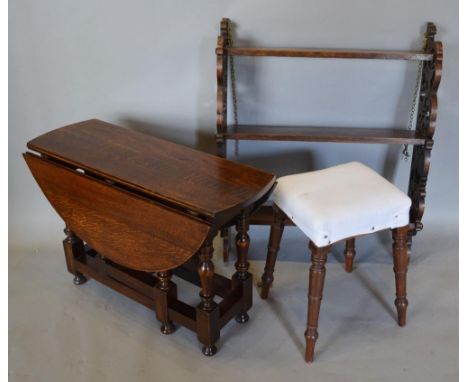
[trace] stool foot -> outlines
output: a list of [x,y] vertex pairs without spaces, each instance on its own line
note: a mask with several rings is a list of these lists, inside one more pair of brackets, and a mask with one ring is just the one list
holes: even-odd
[[217,352],[217,347],[214,345],[206,345],[208,346],[203,346],[202,351],[202,353],[206,356],[212,356],[216,354]]
[[305,361],[308,363],[312,363],[314,359],[314,356],[315,344],[318,338],[318,334],[317,330],[309,330],[308,328],[304,334],[306,340],[306,344]]
[[175,325],[171,322],[169,322],[161,325],[160,331],[165,335],[169,335],[173,333],[176,329]]
[[249,319],[249,315],[245,312],[240,312],[235,318],[236,322],[242,324],[246,323]]
[[82,275],[83,274],[77,273],[74,278],[73,281],[74,284],[77,285],[81,285],[85,283],[86,283],[87,279]]
[[408,304],[408,300],[405,298],[401,299],[397,298],[396,300],[395,298],[395,304],[397,311],[398,321],[398,325],[402,327],[406,325],[406,313]]

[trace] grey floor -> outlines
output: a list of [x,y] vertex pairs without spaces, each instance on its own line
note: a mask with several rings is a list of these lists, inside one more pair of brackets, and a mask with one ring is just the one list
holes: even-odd
[[[79,287],[73,285],[71,276],[66,272],[60,241],[55,241],[34,248],[11,245],[9,259],[9,367],[10,381],[237,381],[445,381],[458,381],[458,237],[449,231],[430,226],[416,238],[408,280],[409,300],[408,325],[400,329],[395,322],[394,295],[394,281],[388,239],[379,235],[359,241],[356,268],[352,274],[345,273],[342,266],[341,245],[337,245],[329,260],[319,327],[320,336],[316,350],[316,361],[310,366],[303,361],[308,259],[305,240],[295,233],[286,235],[277,267],[275,283],[269,300],[263,301],[254,290],[254,305],[250,312],[250,320],[245,326],[232,322],[223,329],[218,354],[210,359],[202,355],[195,334],[181,327],[172,336],[163,336],[151,311],[93,281]],[[252,229],[251,270],[257,280],[261,275],[266,237],[265,230]],[[197,302],[197,291],[181,282],[184,298],[190,302]],[[232,274],[233,260],[224,265],[216,255],[217,271],[226,275]]]

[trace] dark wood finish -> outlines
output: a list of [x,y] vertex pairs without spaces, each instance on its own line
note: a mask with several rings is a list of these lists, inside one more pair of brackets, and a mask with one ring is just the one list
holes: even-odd
[[[236,287],[233,286],[232,291],[229,296],[224,299],[219,305],[220,313],[220,323],[222,327],[228,322],[237,316],[239,311],[246,308],[242,296],[244,289],[245,283],[237,283],[238,279],[233,279],[236,283]],[[250,289],[250,295],[252,290]]]
[[90,120],[57,129],[32,140],[27,144],[30,149],[46,155],[50,158],[84,170],[90,175],[104,178],[120,186],[128,187],[132,192],[137,192],[175,208],[186,210],[222,225],[224,221],[232,219],[239,210],[252,204],[273,186],[275,179],[272,174],[236,163],[161,139],[97,120]]
[[286,216],[276,205],[273,205],[274,215],[274,221],[271,227],[269,240],[268,245],[268,249],[264,272],[262,276],[261,291],[261,298],[264,299],[268,298],[269,291],[271,287],[274,280],[274,270],[278,252],[280,247],[280,243],[284,229],[285,224]]
[[[201,281],[200,277],[198,273],[199,263],[199,259],[195,255],[188,262],[177,268],[173,270],[173,274],[201,288]],[[225,277],[214,273],[212,278],[211,283],[212,290],[214,295],[217,295],[223,298],[227,298],[231,294],[232,286],[231,281]]]
[[175,330],[175,326],[169,317],[169,310],[170,300],[177,300],[177,288],[175,284],[171,282],[171,271],[161,271],[156,273],[159,281],[155,289],[155,307],[156,317],[162,324],[161,328],[161,332],[166,335],[173,333]]
[[404,227],[398,228],[392,230],[393,244],[393,250],[394,268],[396,287],[396,294],[395,305],[397,309],[398,319],[398,323],[401,327],[406,325],[406,313],[408,304],[406,288],[406,279],[409,261],[407,245],[407,239],[409,228],[408,226]]
[[278,141],[297,141],[320,142],[355,143],[398,144],[423,144],[425,140],[424,137],[419,137],[416,132],[403,129],[373,128],[337,127],[294,126],[243,125],[239,125],[237,131],[230,127],[224,135],[224,138],[228,140],[255,140]]
[[197,328],[198,340],[204,344],[202,351],[205,356],[213,356],[217,351],[215,344],[219,337],[221,328],[220,321],[220,314],[219,305],[214,302],[214,290],[213,285],[214,269],[214,265],[212,261],[213,251],[212,241],[207,241],[202,248],[199,254],[199,261],[198,272],[200,279],[201,286],[200,297],[201,301],[197,309]]
[[[226,158],[226,141],[222,136],[226,132],[227,126],[227,88],[228,74],[227,70],[228,64],[228,57],[224,55],[222,56],[217,56],[217,64],[216,62],[217,71],[216,75],[217,79],[217,104],[216,108],[217,114],[217,136],[221,136],[220,137],[216,139],[217,147],[217,155],[222,158]],[[228,19],[222,18],[220,25],[220,35],[217,42],[217,48],[223,49],[227,47],[228,37]],[[230,243],[229,228],[225,227],[221,232],[221,235],[223,243],[223,258],[226,263],[229,259]]]
[[308,310],[307,317],[307,323],[306,330],[304,334],[306,341],[305,362],[313,362],[314,356],[315,345],[318,338],[318,323],[320,308],[323,292],[326,271],[325,266],[327,259],[327,255],[330,250],[331,246],[328,246],[319,248],[315,246],[313,242],[309,242],[309,247],[311,251],[311,264],[309,272]]
[[[248,226],[247,215],[248,211],[244,211],[240,216],[237,222],[236,227],[237,231],[236,240],[237,260],[235,264],[235,267],[237,271],[233,277],[241,282],[246,281],[250,274],[248,272],[249,267],[249,263],[247,259],[248,250],[250,245],[250,238],[248,234],[249,224]],[[247,308],[239,313],[236,317],[236,321],[240,323],[244,323],[248,321],[249,317],[247,313],[248,308],[252,305],[251,296],[246,301]]]
[[[248,167],[96,120],[92,120],[55,130],[31,141],[28,146],[40,154],[25,153],[24,157],[32,173],[49,201],[66,223],[64,246],[67,268],[74,276],[77,284],[92,278],[155,311],[156,317],[161,323],[161,332],[170,335],[178,324],[196,332],[203,345],[203,353],[209,356],[216,352],[215,344],[220,335],[220,329],[236,316],[245,318],[252,304],[252,278],[248,270],[246,237],[248,213],[262,204],[268,197],[275,184],[275,177],[271,174]],[[214,273],[212,240],[218,232],[238,220],[241,215],[242,249],[236,271],[231,280]],[[178,300],[176,284],[171,281],[171,273],[201,287],[200,303],[196,308]],[[222,297],[219,306],[214,300],[215,295]]]
[[418,51],[403,51],[381,50],[351,50],[337,49],[283,48],[269,48],[247,47],[240,47],[224,48],[218,47],[215,52],[219,55],[248,56],[273,57],[293,57],[312,58],[355,59],[372,59],[395,60],[430,61],[433,59],[432,55]]
[[[216,109],[217,113],[217,131],[218,135],[224,134],[226,132],[227,120],[227,82],[228,78],[227,75],[228,59],[227,55],[218,55],[216,64],[217,92],[217,105]],[[228,33],[228,19],[222,18],[220,25],[220,35],[217,41],[217,49],[223,49],[227,47]],[[221,157],[226,157],[226,142],[222,138],[217,140],[217,154]]]
[[[330,251],[331,245],[323,247],[318,247],[310,240],[309,245],[311,252],[311,265],[309,273],[309,285],[308,302],[307,325],[305,333],[306,345],[305,358],[306,362],[313,362],[315,346],[318,336],[318,321],[324,285],[327,255]],[[395,305],[397,309],[398,324],[403,327],[406,323],[406,312],[408,304],[406,288],[406,279],[409,261],[409,250],[412,225],[392,229],[394,268],[396,288],[396,294]],[[262,277],[262,285],[261,298],[267,299],[273,279],[274,268],[286,217],[283,211],[277,206],[273,204],[274,214],[274,220],[271,227],[267,258],[264,273]],[[355,238],[346,238],[345,259],[346,272],[351,272],[355,253]]]
[[344,255],[345,257],[345,268],[346,272],[351,273],[353,268],[353,263],[356,252],[355,247],[355,238],[351,238],[346,240],[345,247]]
[[[95,280],[134,300],[150,309],[154,309],[154,295],[152,287],[148,293],[148,286],[144,280],[134,274],[119,271],[115,264],[105,259],[92,250],[88,250],[86,253],[75,260],[75,266],[78,271],[87,277]],[[128,281],[133,279],[133,283]]]
[[247,255],[250,244],[250,238],[248,234],[249,227],[246,213],[244,211],[239,218],[236,225],[237,232],[236,239],[237,261],[235,265],[237,271],[236,273],[236,277],[241,280],[245,280],[246,279],[249,267],[249,263],[247,260]]
[[67,226],[64,231],[67,237],[63,241],[64,252],[66,260],[67,270],[75,276],[73,281],[75,285],[81,285],[87,281],[85,277],[80,273],[76,270],[75,263],[75,258],[81,256],[84,252],[84,244],[82,240],[77,237],[73,231],[72,232]]
[[200,307],[204,310],[209,311],[213,309],[216,305],[213,300],[214,295],[213,286],[214,269],[214,265],[212,261],[213,251],[213,247],[211,242],[206,242],[200,251],[199,256],[199,261],[198,272],[200,280],[201,285],[201,289],[200,294],[201,302]]
[[92,247],[115,262],[132,269],[152,272],[172,269],[186,262],[201,246],[210,230],[210,226],[207,222],[192,216],[183,215],[162,205],[155,204],[103,181],[97,180],[68,168],[28,153],[24,157],[37,182],[49,201],[67,225],[72,230]]
[[425,208],[426,189],[430,165],[431,152],[433,147],[434,142],[433,137],[435,132],[437,115],[437,92],[441,79],[442,70],[443,50],[442,43],[434,40],[437,29],[433,23],[428,23],[426,34],[427,44],[425,51],[433,56],[433,60],[429,62],[425,62],[423,66],[421,87],[419,99],[418,113],[416,125],[416,133],[425,138],[425,143],[413,147],[413,151],[410,175],[409,181],[408,194],[412,200],[412,204],[410,212],[410,222],[414,225],[413,236],[423,228],[422,219]]
[[[212,336],[211,331],[205,327],[207,321],[213,320],[209,312],[202,317],[203,323],[197,323],[197,312],[199,308],[195,308],[177,299],[176,285],[169,281],[168,274],[156,276],[150,273],[136,271],[123,267],[104,258],[88,247],[86,251],[74,259],[74,266],[77,271],[106,285],[113,289],[155,311],[157,315],[160,314],[163,319],[175,322],[195,332],[200,331],[203,339]],[[244,290],[252,290],[251,285],[252,279],[250,273],[246,280],[241,283],[237,282],[237,277],[233,274],[233,280],[214,273],[212,283],[213,293],[224,299],[210,312],[214,316],[219,315],[218,324],[221,329],[242,310],[246,308],[245,301]],[[191,259],[192,264],[186,264],[173,270],[174,275],[200,287],[200,279]],[[167,304],[161,305],[167,308],[167,314],[160,308],[155,303],[155,299],[161,298],[156,295],[161,289],[166,290],[168,284],[172,292],[167,293]],[[161,288],[161,277],[167,281],[162,282],[165,286]],[[214,351],[210,347],[209,352]]]

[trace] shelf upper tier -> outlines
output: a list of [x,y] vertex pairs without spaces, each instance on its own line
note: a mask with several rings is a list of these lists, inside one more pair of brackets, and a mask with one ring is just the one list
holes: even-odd
[[424,137],[418,136],[414,130],[386,128],[365,128],[343,127],[324,127],[302,126],[279,126],[257,125],[239,125],[236,130],[233,126],[229,126],[226,133],[222,134],[225,139],[232,140],[256,140],[279,141],[298,141],[321,142],[363,143],[400,144],[411,144],[420,145],[425,143]]
[[434,58],[432,54],[419,51],[403,51],[381,50],[355,50],[333,49],[309,49],[275,48],[238,47],[216,49],[216,53],[219,55],[225,54],[235,56],[259,56],[282,57],[295,57],[318,58],[331,58],[354,59],[376,59],[397,60],[430,61]]

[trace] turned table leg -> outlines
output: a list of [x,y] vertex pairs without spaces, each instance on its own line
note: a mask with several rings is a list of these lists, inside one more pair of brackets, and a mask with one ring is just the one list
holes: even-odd
[[353,268],[353,261],[356,253],[355,248],[355,238],[351,238],[346,240],[345,251],[344,250],[345,260],[345,268],[346,272],[351,273]]
[[154,290],[155,294],[155,305],[156,317],[162,324],[161,328],[161,332],[166,335],[173,333],[175,330],[175,326],[169,317],[169,303],[170,299],[177,299],[177,288],[175,284],[171,281],[171,275],[172,275],[170,271],[161,271],[157,273],[158,282]]
[[305,358],[306,362],[313,362],[315,345],[318,338],[318,321],[324,285],[325,275],[326,270],[325,265],[327,258],[327,254],[331,248],[330,246],[318,248],[310,241],[309,246],[311,253],[311,264],[309,272],[308,312],[307,315],[307,325],[305,333],[306,347]]
[[203,354],[207,356],[213,356],[217,351],[215,344],[220,335],[220,326],[219,317],[220,319],[219,306],[214,301],[213,283],[214,269],[214,265],[212,261],[213,251],[212,241],[209,241],[204,244],[199,253],[199,259],[198,272],[200,279],[201,286],[200,297],[201,301],[196,311],[197,331],[198,338],[204,345],[202,349]]
[[268,245],[268,249],[264,272],[262,276],[261,291],[261,298],[264,299],[268,298],[269,291],[274,280],[274,270],[278,252],[280,247],[280,243],[284,229],[284,225],[286,216],[278,207],[274,206],[274,220],[270,230],[270,235]]
[[67,270],[75,276],[73,281],[75,285],[80,285],[86,282],[87,280],[84,276],[76,270],[75,263],[75,258],[76,258],[84,253],[84,244],[82,240],[77,237],[73,231],[72,232],[67,226],[64,230],[67,237],[63,240],[63,244],[67,266]]
[[395,304],[398,316],[398,324],[401,326],[405,326],[406,322],[406,314],[408,303],[406,289],[406,279],[409,261],[408,250],[408,226],[397,228],[392,230],[393,244],[393,250],[394,268],[396,287],[396,295]]
[[[251,277],[250,273],[248,271],[249,267],[249,263],[247,260],[248,251],[250,243],[248,232],[249,227],[246,214],[242,214],[238,220],[236,225],[237,233],[236,238],[237,260],[235,264],[236,272],[234,276],[235,280],[234,281],[244,282]],[[245,289],[249,289],[248,287],[244,289],[244,309],[236,316],[236,321],[240,323],[244,323],[248,321],[249,317],[246,311],[251,305],[251,285],[250,287],[250,291]]]

